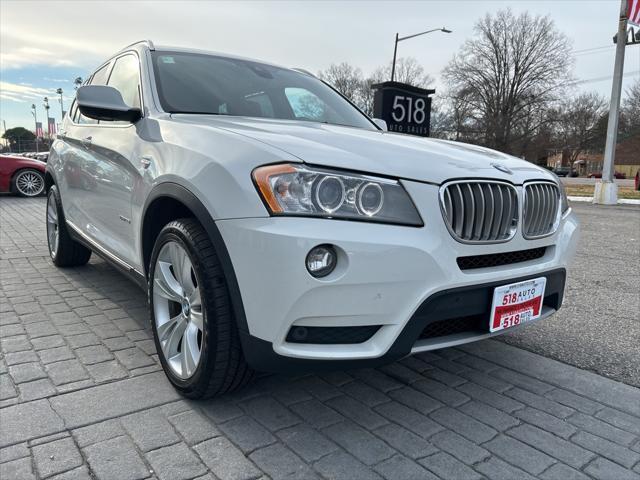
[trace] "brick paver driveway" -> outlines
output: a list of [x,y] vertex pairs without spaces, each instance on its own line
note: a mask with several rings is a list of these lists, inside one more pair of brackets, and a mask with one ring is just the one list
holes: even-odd
[[0,476],[1,480],[39,478],[74,479],[159,479],[346,478],[430,479],[439,478],[581,478],[640,479],[640,390],[496,341],[415,356],[381,369],[295,377],[265,376],[242,392],[206,402],[183,401],[167,382],[159,367],[150,332],[144,293],[96,257],[84,268],[65,270],[54,269],[46,254],[42,199],[29,200],[0,197],[0,321]]

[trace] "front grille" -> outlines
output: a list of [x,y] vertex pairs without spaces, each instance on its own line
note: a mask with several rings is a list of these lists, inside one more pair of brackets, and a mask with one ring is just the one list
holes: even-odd
[[475,315],[459,318],[436,321],[428,324],[420,334],[420,339],[427,339],[469,332],[483,332],[488,331],[488,314],[486,315]]
[[297,326],[293,325],[287,334],[286,341],[292,343],[315,344],[353,344],[362,343],[370,339],[379,329],[379,325],[339,327],[315,327]]
[[510,252],[460,257],[456,259],[460,270],[466,270],[482,268],[487,268],[512,264],[524,262],[541,258],[545,255],[546,247]]
[[560,193],[558,188],[555,184],[551,183],[536,182],[525,185],[524,192],[523,223],[523,236],[528,239],[536,238],[548,235],[554,232],[558,224],[558,217],[560,202]]
[[516,190],[512,185],[506,183],[479,181],[467,181],[447,184],[441,190],[441,202],[444,218],[451,235],[457,240],[464,243],[495,243],[509,240],[515,233],[518,221],[518,198]]

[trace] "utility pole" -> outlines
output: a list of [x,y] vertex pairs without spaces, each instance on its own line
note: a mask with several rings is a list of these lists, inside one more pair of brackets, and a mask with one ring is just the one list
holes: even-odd
[[59,95],[59,99],[61,111],[61,122],[63,119],[64,115],[63,96],[63,92],[62,88],[58,88],[55,92]]
[[[49,109],[50,109],[48,97],[44,97],[43,100],[43,104],[45,111],[46,115],[47,129],[47,135],[50,139],[49,116]],[[44,134],[44,125],[43,127],[43,136]]]
[[37,123],[38,125],[37,118],[37,114],[36,105],[32,104],[31,108],[32,112],[31,112],[34,117],[35,125],[35,145],[36,153],[38,153],[39,152],[38,147],[38,128]]
[[453,33],[445,27],[441,27],[443,28],[438,28],[411,35],[403,37],[399,37],[399,33],[396,33],[394,48],[394,52],[392,64],[391,81],[395,81],[395,70],[397,51],[397,47],[399,42],[413,38],[419,36],[431,33],[438,31],[445,33]]
[[606,140],[603,164],[602,181],[596,182],[593,203],[607,205],[615,205],[618,199],[617,192],[617,185],[614,179],[614,169],[615,153],[617,142],[618,126],[624,64],[625,50],[627,39],[627,12],[628,0],[621,0],[620,14],[619,18],[613,79]]

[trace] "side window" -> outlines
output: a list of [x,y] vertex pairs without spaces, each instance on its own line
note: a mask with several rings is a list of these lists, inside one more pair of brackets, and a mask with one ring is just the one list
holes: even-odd
[[140,108],[141,104],[139,90],[139,65],[136,55],[126,55],[117,59],[111,73],[107,84],[119,90],[122,95],[124,101],[128,106]]
[[289,87],[284,89],[285,95],[293,113],[296,119],[301,119],[315,121],[328,121],[327,114],[328,114],[326,104],[311,92],[303,88]]
[[71,108],[69,112],[69,117],[74,123],[78,121],[78,116],[79,110],[78,110],[76,101],[74,100],[72,104]]

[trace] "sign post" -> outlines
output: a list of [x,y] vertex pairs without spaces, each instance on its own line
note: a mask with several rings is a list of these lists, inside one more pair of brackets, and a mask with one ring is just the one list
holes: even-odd
[[372,85],[374,92],[374,117],[386,120],[388,131],[426,137],[430,134],[431,95],[435,93],[435,89],[425,89],[397,82],[390,81]]

